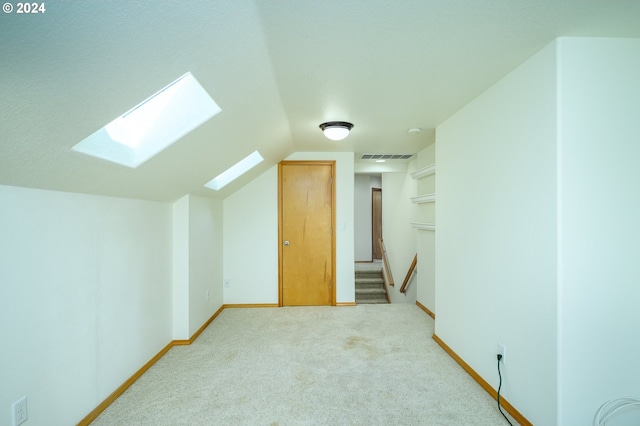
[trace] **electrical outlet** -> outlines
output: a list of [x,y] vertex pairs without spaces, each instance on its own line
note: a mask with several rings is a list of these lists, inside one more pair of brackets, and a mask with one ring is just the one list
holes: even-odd
[[224,286],[225,288],[229,288],[231,284],[231,283],[230,279],[224,279]]
[[12,404],[13,426],[17,426],[20,425],[26,421],[28,417],[27,412],[27,399],[26,395],[21,398]]
[[498,346],[498,354],[502,355],[501,362],[504,364],[506,364],[506,346],[500,343]]

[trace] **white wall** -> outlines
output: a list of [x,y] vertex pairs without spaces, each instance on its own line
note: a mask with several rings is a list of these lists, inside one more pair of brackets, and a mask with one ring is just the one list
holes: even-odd
[[[231,281],[230,287],[224,289],[224,304],[251,304],[278,303],[277,177],[277,165],[243,188],[224,200],[224,278]],[[354,252],[354,160],[353,153],[317,153],[304,152],[291,154],[286,160],[336,160],[336,276],[336,303],[347,303],[355,301]]]
[[[638,162],[640,155],[640,39],[576,39],[572,38],[559,41],[560,79],[560,114],[562,125],[559,133],[561,166],[559,215],[560,219],[559,322],[559,372],[560,408],[559,425],[590,424],[595,411],[607,400],[626,395],[640,397],[640,342],[639,336],[640,315],[640,271],[638,260],[638,242],[640,238],[640,192],[638,188],[640,173]],[[612,425],[628,426],[640,424],[640,409],[636,408],[611,420]]]
[[[189,338],[223,305],[222,273],[223,269],[223,218],[222,201],[197,196],[189,194],[189,318]],[[207,301],[207,292],[209,297]]]
[[554,425],[557,419],[556,360],[557,351],[556,258],[556,56],[555,46],[551,44],[451,117],[436,130],[437,177],[436,182],[436,281],[437,309],[436,334],[497,390],[498,384],[496,356],[499,342],[506,345],[503,396],[536,425]]
[[223,208],[224,224],[224,278],[230,281],[230,286],[224,289],[224,304],[278,304],[278,215],[277,166],[275,166],[224,200]]
[[370,175],[356,174],[354,178],[355,183],[354,188],[354,236],[355,246],[354,253],[355,261],[372,261],[372,223],[371,194]]
[[[417,230],[409,224],[416,221],[417,208],[410,198],[416,196],[416,181],[407,173],[382,173],[382,201],[383,239],[395,285],[389,288],[389,295],[392,303],[416,303],[417,278],[415,273],[411,276],[411,280],[404,294],[399,291],[413,259],[417,252],[416,239]],[[413,160],[409,167],[410,171],[416,168]]]
[[[187,340],[223,305],[222,274],[223,262],[222,243],[223,239],[222,230],[222,201],[191,195],[187,195],[173,204],[173,340]],[[207,291],[210,297],[207,301]]]
[[376,176],[365,174],[356,174],[354,178],[355,182],[354,191],[354,219],[355,261],[372,261],[373,250],[372,243],[372,188],[382,188],[381,176]]
[[[418,262],[417,266],[418,272],[416,276],[417,282],[416,300],[435,314],[436,310],[435,291],[435,233],[432,231],[416,231]],[[435,203],[418,204],[417,221],[423,223],[436,223],[435,212]],[[432,144],[417,154],[416,170],[429,165],[436,163],[435,152],[435,144]],[[422,195],[435,193],[435,184],[437,177],[437,170],[436,174],[421,178],[417,180],[417,195]]]
[[173,255],[173,269],[172,273],[173,287],[173,298],[172,302],[173,308],[172,316],[173,330],[173,340],[186,340],[190,339],[189,326],[189,216],[189,196],[187,195],[173,203],[173,218],[172,229],[173,243],[172,247]]
[[382,183],[381,174],[377,175],[370,175],[369,178],[369,184],[370,188],[369,193],[371,197],[371,189],[374,188],[382,188]]
[[10,404],[25,394],[28,398],[29,424],[66,425],[77,423],[145,363],[172,340],[171,208],[169,204],[0,186],[0,336],[0,426],[11,425]]
[[[535,424],[590,424],[598,407],[605,401],[625,395],[638,396],[640,342],[636,337],[640,317],[636,301],[640,299],[640,271],[637,266],[636,244],[640,236],[640,195],[637,190],[640,129],[637,101],[640,97],[640,40],[567,38],[554,42],[438,128],[436,268],[437,310],[436,333],[489,382],[492,375],[487,363],[495,365],[496,340],[507,346],[505,397]],[[613,419],[617,425],[637,425],[640,412],[636,407]]]

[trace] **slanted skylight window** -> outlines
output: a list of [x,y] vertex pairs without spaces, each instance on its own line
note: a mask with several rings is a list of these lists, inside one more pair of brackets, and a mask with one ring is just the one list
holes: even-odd
[[222,110],[203,88],[191,73],[187,73],[152,96],[74,146],[72,150],[120,164],[132,168],[136,168],[220,112]]
[[258,151],[254,151],[254,152],[228,169],[206,184],[204,185],[209,188],[217,191],[236,179],[263,161],[263,158]]

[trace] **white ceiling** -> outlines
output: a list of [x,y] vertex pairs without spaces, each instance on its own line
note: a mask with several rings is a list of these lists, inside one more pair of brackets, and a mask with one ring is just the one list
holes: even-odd
[[[558,36],[640,37],[640,0],[330,0],[90,1],[45,1],[46,13],[34,15],[0,14],[0,184],[173,202],[187,193],[223,198],[294,151],[345,151],[379,153],[413,153],[434,142],[434,127]],[[137,169],[118,166],[71,151],[72,146],[190,70],[224,111]],[[267,161],[217,194],[202,185],[256,149]],[[330,119],[354,122],[352,134],[342,142],[324,139],[317,125]],[[424,129],[419,135],[406,133],[412,126]]]

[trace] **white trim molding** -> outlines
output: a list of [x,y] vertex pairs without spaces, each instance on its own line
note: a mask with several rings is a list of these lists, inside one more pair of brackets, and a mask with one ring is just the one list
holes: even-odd
[[433,223],[425,223],[411,222],[410,225],[419,230],[430,231],[435,231],[435,224]]
[[411,173],[411,177],[414,179],[417,179],[435,174],[436,170],[436,164],[434,163],[429,165],[428,165],[417,170]]
[[414,197],[411,197],[412,202],[418,204],[435,202],[436,200],[436,196],[435,192],[430,194],[426,194]]

